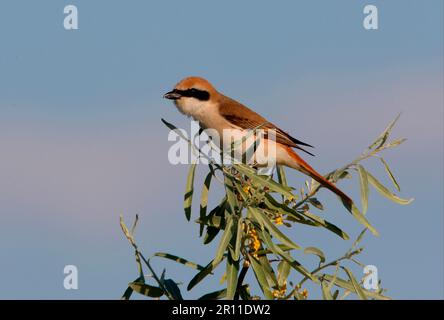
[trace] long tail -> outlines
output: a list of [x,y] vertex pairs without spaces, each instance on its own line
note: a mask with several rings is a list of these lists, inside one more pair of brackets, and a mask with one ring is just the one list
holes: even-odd
[[300,157],[289,147],[287,147],[287,152],[294,162],[287,164],[291,167],[309,176],[315,180],[323,186],[330,190],[340,197],[344,205],[350,210],[352,206],[353,202],[350,197],[349,197],[343,192],[334,185],[315,170],[307,163]]

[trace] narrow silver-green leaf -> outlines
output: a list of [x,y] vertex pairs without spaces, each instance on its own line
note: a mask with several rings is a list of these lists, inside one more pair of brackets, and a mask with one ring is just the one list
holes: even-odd
[[204,295],[197,299],[200,300],[217,300],[225,298],[227,294],[227,289],[223,289],[221,290],[215,291]]
[[163,284],[166,289],[169,293],[171,297],[175,300],[183,300],[180,290],[176,283],[171,279],[167,279],[163,281]]
[[258,254],[258,259],[264,271],[269,287],[277,287],[278,285],[278,281],[275,273],[267,256],[264,255],[260,256]]
[[234,297],[236,291],[238,278],[239,265],[239,261],[234,261],[236,260],[232,259],[230,255],[228,255],[227,260],[226,268],[227,280],[227,289],[226,298],[231,301]]
[[[212,172],[209,172],[205,179],[201,194],[200,209],[200,220],[204,220],[206,216],[208,203],[208,195],[211,183],[211,181],[213,174]],[[202,236],[204,225],[200,223],[199,230],[199,235]]]
[[309,197],[308,202],[311,204],[315,207],[320,210],[324,210],[324,208],[321,202],[316,198],[310,198]]
[[398,114],[398,115],[386,128],[381,134],[369,147],[369,149],[376,148],[374,149],[378,149],[382,146],[383,146],[387,139],[392,129],[399,118],[401,114]]
[[344,202],[344,205],[348,208],[350,212],[355,218],[360,223],[367,228],[376,236],[380,235],[379,234],[377,231],[369,222],[365,217],[359,210],[354,203],[352,203],[350,209]]
[[128,286],[128,287],[123,294],[121,298],[121,300],[130,300],[131,296],[134,291],[131,287]]
[[412,202],[414,198],[408,199],[403,199],[394,194],[390,191],[384,186],[372,175],[368,172],[367,171],[368,180],[371,185],[383,196],[392,201],[402,205],[406,205]]
[[120,215],[120,226],[124,234],[128,240],[133,246],[134,244],[134,239],[132,235],[124,222],[123,215]]
[[[288,185],[285,172],[284,166],[280,165],[277,165],[276,168],[276,170],[278,178],[278,182],[285,187],[288,187]],[[285,196],[282,195],[282,199],[283,201],[285,200]]]
[[225,184],[225,189],[227,197],[227,202],[231,211],[232,214],[236,213],[237,210],[239,206],[237,198],[235,194],[235,182],[233,182],[232,178],[227,176],[226,175],[224,180]]
[[137,213],[131,229],[131,235],[134,236],[138,221],[139,217]]
[[268,283],[264,272],[263,269],[258,260],[252,256],[248,254],[248,258],[252,267],[257,280],[261,289],[264,294],[266,299],[270,300],[273,299],[273,295],[268,286]]
[[278,180],[280,184],[286,187],[288,187],[288,185],[285,172],[284,166],[280,165],[277,165],[276,170],[277,170]]
[[310,279],[315,282],[317,282],[317,279],[305,268],[288,253],[284,252],[285,251],[281,249],[281,247],[273,243],[273,242],[269,234],[265,231],[261,233],[261,237],[269,249],[275,254],[279,256],[280,256],[291,265],[291,267],[306,277]]
[[194,180],[195,172],[197,164],[193,163],[194,164],[191,164],[187,179],[186,188],[184,199],[184,205],[185,215],[188,221],[190,220],[191,214],[192,201],[194,189]]
[[362,206],[362,213],[365,215],[367,211],[368,207],[369,186],[368,183],[367,173],[363,166],[359,164],[358,163],[357,167],[360,179],[361,202]]
[[156,256],[171,260],[189,267],[194,268],[192,269],[202,270],[205,268],[204,267],[200,265],[183,258],[171,254],[160,252],[156,253],[153,255]]
[[357,294],[361,300],[367,300],[367,296],[365,294],[363,290],[355,278],[351,271],[347,268],[343,266],[340,267],[345,271],[351,282],[355,290],[354,290]]
[[[336,234],[347,241],[349,238],[348,234],[333,224],[323,219],[318,216],[307,211],[303,212],[300,212],[293,209],[276,201],[270,194],[266,194],[264,200],[266,205],[270,208],[278,211],[283,214],[288,214],[296,219],[298,223],[302,223],[307,224],[312,221],[316,223],[310,223],[310,225],[319,227],[321,226]],[[306,218],[310,219],[311,221],[304,220]]]
[[334,300],[332,295],[329,289],[329,287],[323,280],[321,283],[322,295],[324,300]]
[[239,219],[237,219],[236,238],[234,252],[233,259],[236,261],[238,261],[240,257],[242,243],[243,235],[243,221],[245,221],[241,218]]
[[360,234],[359,234],[357,238],[353,244],[352,248],[356,248],[357,246],[361,241],[365,234],[367,230],[366,228],[362,230]]
[[217,250],[216,255],[214,259],[214,263],[217,264],[221,261],[225,252],[230,241],[233,236],[233,220],[231,215],[228,219],[226,227],[220,241],[219,246]]
[[223,259],[221,261],[217,262],[214,260],[212,261],[195,275],[190,282],[187,287],[188,292],[189,291],[207,276],[212,273],[212,272],[220,263]]
[[278,229],[269,218],[258,209],[254,208],[250,208],[251,213],[252,212],[256,219],[262,221],[264,225],[269,231],[275,237],[283,243],[281,244],[283,244],[295,249],[300,249],[301,247],[300,246],[296,244]]
[[273,180],[270,176],[266,176],[260,175],[253,169],[243,164],[239,164],[234,166],[238,171],[247,176],[255,183],[263,187],[268,187],[272,191],[279,193],[287,197],[287,198],[291,197],[295,198],[291,192],[291,188],[285,187]]
[[321,263],[324,263],[326,259],[324,254],[323,251],[318,248],[314,247],[308,247],[304,249],[304,253],[307,254],[313,254],[319,257]]
[[[336,277],[336,278],[330,275],[323,275],[324,279],[330,282],[335,278],[335,280],[334,284],[338,287],[345,289],[352,292],[356,292],[354,287],[352,283],[349,281]],[[381,300],[390,300],[391,298],[375,292],[367,290],[364,290],[365,293],[367,297],[376,299]]]
[[138,282],[133,282],[129,284],[129,288],[138,293],[146,296],[154,298],[158,298],[162,296],[164,293],[161,288]]
[[408,139],[405,138],[400,138],[402,139],[397,139],[386,144],[387,149],[388,148],[392,148],[398,146],[403,143]]
[[381,157],[380,159],[383,164],[386,171],[393,184],[398,191],[402,191],[400,189],[400,187],[389,166],[385,160]]
[[282,260],[278,265],[278,281],[279,287],[282,287],[286,282],[291,270],[291,266],[286,260]]

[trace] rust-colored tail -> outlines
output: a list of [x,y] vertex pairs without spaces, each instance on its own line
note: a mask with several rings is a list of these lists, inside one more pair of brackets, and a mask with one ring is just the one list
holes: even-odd
[[352,206],[353,202],[348,196],[320,174],[315,170],[298,155],[289,147],[287,147],[287,152],[296,163],[291,164],[290,162],[289,166],[309,176],[315,180],[323,186],[327,188],[333,192],[340,197],[342,201],[346,208],[350,210]]

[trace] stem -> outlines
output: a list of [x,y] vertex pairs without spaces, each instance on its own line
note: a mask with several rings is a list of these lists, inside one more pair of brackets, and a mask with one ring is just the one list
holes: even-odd
[[[342,257],[322,266],[319,267],[315,269],[310,273],[313,274],[313,275],[326,268],[332,266],[338,265],[339,262],[344,260],[351,259],[351,257],[361,252],[361,250],[356,250],[354,251],[346,254]],[[298,286],[301,286],[305,281],[309,279],[306,275],[299,283]]]

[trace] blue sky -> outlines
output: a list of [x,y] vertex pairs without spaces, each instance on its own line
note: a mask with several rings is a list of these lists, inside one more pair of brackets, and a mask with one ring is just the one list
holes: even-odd
[[[278,1],[227,1],[216,3],[205,1],[66,1],[9,1],[0,4],[0,212],[0,298],[118,298],[128,282],[138,276],[131,249],[121,233],[117,219],[122,212],[129,222],[137,212],[141,219],[136,239],[148,255],[157,251],[169,251],[203,264],[213,258],[214,246],[204,247],[197,238],[197,225],[185,221],[182,205],[187,166],[171,166],[167,161],[168,131],[160,121],[162,117],[179,126],[189,129],[189,121],[161,96],[183,77],[193,75],[205,76],[222,92],[245,103],[293,135],[316,146],[316,157],[309,160],[321,172],[327,172],[355,158],[401,110],[403,115],[392,134],[409,139],[405,144],[385,155],[401,185],[401,196],[416,198],[411,205],[404,207],[388,202],[372,191],[368,217],[382,235],[366,238],[363,262],[377,266],[384,285],[394,298],[443,298],[443,1]],[[302,229],[293,237],[305,246],[314,245],[321,247],[334,259],[351,245],[325,234]],[[320,196],[330,207],[331,218],[353,235],[359,234],[360,226],[335,203],[335,198],[325,191]],[[362,26],[364,4],[377,4],[379,11],[379,31],[365,31]],[[79,31],[63,30],[63,6],[74,3],[79,9]],[[73,264],[79,267],[79,290],[69,292],[63,288],[63,266]],[[192,271],[158,260],[155,264],[159,272],[164,267],[175,280],[187,283],[193,275]],[[186,295],[191,298],[218,287],[218,278],[213,278]],[[387,185],[389,181],[375,161],[365,164]],[[359,197],[356,183],[340,185],[355,198]],[[301,185],[304,180],[299,173],[289,173],[292,184]]]

